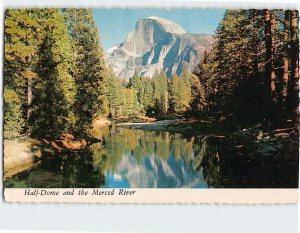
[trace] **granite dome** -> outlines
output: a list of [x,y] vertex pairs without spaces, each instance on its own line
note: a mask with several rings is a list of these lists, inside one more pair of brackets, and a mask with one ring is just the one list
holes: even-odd
[[175,71],[179,76],[182,71],[184,66],[188,66],[192,70],[195,65],[200,62],[200,58],[205,49],[210,46],[213,39],[212,35],[200,34],[194,34],[188,33],[179,25],[169,20],[154,16],[152,16],[145,19],[139,19],[136,24],[134,31],[128,33],[123,43],[120,44],[109,49],[106,54],[107,63],[114,71],[119,78],[127,80],[132,76],[135,70],[138,70],[140,75],[152,77],[156,70],[158,71],[163,70],[169,78]]

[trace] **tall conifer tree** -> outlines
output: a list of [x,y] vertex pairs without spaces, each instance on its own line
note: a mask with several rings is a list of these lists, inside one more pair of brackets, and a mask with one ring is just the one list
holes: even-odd
[[39,80],[36,80],[33,84],[34,96],[32,104],[32,113],[30,117],[30,127],[34,135],[43,136],[48,136],[51,138],[56,138],[59,134],[69,132],[73,129],[75,122],[75,117],[72,111],[72,107],[74,103],[76,92],[74,79],[70,73],[74,63],[71,45],[63,17],[60,13],[58,9],[45,9],[44,11],[47,15],[47,20],[45,23],[45,30],[44,39],[39,52],[39,60],[37,64],[36,70]]
[[[18,96],[21,114],[19,115],[23,120],[20,119],[20,123],[29,120],[31,110],[30,107],[33,95],[32,90],[32,83],[34,78],[36,78],[36,74],[34,71],[38,58],[37,54],[43,37],[43,26],[42,22],[43,14],[43,10],[39,9],[9,9],[6,11],[4,37],[5,42],[4,65],[4,84],[6,88],[15,91]],[[6,97],[13,96],[11,95],[6,95]],[[19,128],[20,131],[23,127]]]
[[92,15],[92,10],[88,9],[65,9],[63,10],[69,33],[72,39],[74,45],[75,63],[77,68],[74,72],[75,81],[77,86],[77,95],[76,97],[74,111],[77,115],[77,123],[78,133],[82,135],[86,135],[94,119],[99,116],[107,116],[109,110],[106,95],[108,90],[105,84],[105,79],[108,71],[105,65],[103,51],[100,44],[100,40],[98,31]]

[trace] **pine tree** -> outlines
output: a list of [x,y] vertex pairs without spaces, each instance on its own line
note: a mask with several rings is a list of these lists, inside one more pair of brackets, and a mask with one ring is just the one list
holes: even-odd
[[135,89],[133,88],[126,88],[127,89],[124,89],[125,102],[124,100],[125,111],[124,111],[126,116],[128,116],[132,115],[136,113],[135,109],[136,105],[137,98],[136,97]]
[[265,9],[264,12],[265,26],[265,30],[266,50],[266,72],[268,81],[266,82],[270,83],[269,91],[271,96],[274,96],[275,88],[275,81],[274,60],[274,51],[275,47],[274,43],[274,36],[275,18],[274,14],[271,10]]
[[162,91],[164,87],[160,84],[162,84],[162,73],[159,73],[158,70],[155,70],[154,74],[152,78],[153,91],[153,95],[154,101],[159,101],[161,97]]
[[144,86],[143,88],[142,82],[137,70],[135,70],[134,74],[129,80],[128,84],[128,88],[132,89],[134,93],[135,96],[134,101],[134,107],[133,112],[137,113],[141,111],[142,110],[144,105],[143,100]]
[[141,79],[144,87],[144,92],[143,96],[144,100],[143,99],[144,104],[144,108],[146,113],[150,111],[151,109],[151,112],[154,105],[153,88],[152,79],[149,78],[149,77],[145,77]]
[[[264,63],[264,27],[262,15],[260,10],[227,10],[217,30],[216,36],[216,41],[211,52],[210,65],[208,66],[210,70],[206,74],[210,79],[208,91],[209,92],[208,101],[208,107],[213,113],[214,118],[220,118],[224,119],[229,118],[233,120],[243,121],[254,120],[262,117],[263,106],[257,104],[262,102],[262,88],[264,80],[262,78],[263,71],[262,66]],[[248,98],[253,95],[256,98]]]
[[152,78],[153,92],[153,100],[156,105],[155,109],[153,110],[155,111],[157,115],[164,115],[167,113],[168,109],[168,79],[165,73],[162,71],[159,72],[156,70]]
[[175,113],[178,112],[178,104],[180,96],[179,83],[179,77],[175,74],[177,73],[173,73],[171,77],[170,85],[169,90],[170,95],[169,102],[169,108],[171,113]]
[[283,86],[282,95],[284,99],[284,103],[285,102],[287,95],[288,82],[289,72],[289,60],[288,53],[289,47],[288,43],[289,35],[290,14],[290,10],[286,10],[285,12],[284,25],[284,36],[283,40],[284,46],[284,52],[283,71],[283,78],[282,76],[283,82]]
[[22,117],[22,108],[21,110],[22,105],[21,101],[17,93],[13,90],[8,89],[4,86],[4,138],[8,138],[18,136],[21,131],[22,133],[22,130],[24,126],[25,121]]
[[74,111],[77,116],[77,133],[81,135],[87,134],[89,129],[91,126],[94,119],[100,116],[107,116],[109,109],[106,95],[108,91],[107,87],[105,85],[105,79],[108,75],[108,71],[106,67],[102,48],[101,48],[100,43],[99,34],[90,9],[64,9],[63,11],[70,36],[74,45],[73,50],[75,54],[75,62],[77,69],[73,71],[73,73],[77,87],[77,94],[74,107]]
[[107,94],[106,94],[109,104],[109,108],[110,116],[113,117],[119,117],[123,115],[124,115],[124,98],[125,100],[124,91],[122,91],[126,88],[124,87],[120,80],[116,77],[114,75],[111,70],[109,77],[108,75],[106,80],[106,84],[105,84],[108,89]]
[[180,93],[180,110],[178,111],[182,112],[186,112],[190,107],[190,102],[192,97],[191,94],[191,81],[190,79],[192,74],[189,71],[187,66],[186,65],[183,69],[183,71],[180,77],[179,87]]
[[63,17],[60,13],[58,9],[48,9],[44,11],[47,13],[47,22],[45,25],[45,31],[44,40],[40,49],[39,55],[39,59],[36,70],[39,80],[34,82],[33,86],[34,92],[34,97],[32,103],[32,114],[30,115],[29,124],[33,135],[36,135],[40,137],[48,136],[51,138],[57,138],[59,134],[69,132],[74,128],[75,120],[74,114],[71,110],[74,103],[76,93],[74,80],[70,73],[73,63],[73,55],[69,38]]
[[199,77],[198,77],[195,75],[190,75],[191,91],[190,110],[191,115],[199,117],[201,113],[203,114],[205,110],[207,104],[206,103],[206,98],[204,88],[201,83]]
[[34,78],[36,78],[36,74],[34,71],[38,58],[37,53],[42,40],[43,31],[42,20],[44,14],[42,9],[7,9],[5,17],[5,23],[4,38],[5,42],[4,65],[4,84],[7,88],[15,91],[20,101],[20,108],[21,114],[19,115],[22,119],[20,121],[28,120],[31,112],[30,106],[32,101],[32,83]]
[[273,99],[275,95],[275,80],[274,59],[274,50],[275,52],[274,37],[275,17],[273,12],[269,9],[265,9],[264,11],[265,31],[266,55],[266,62],[265,60],[266,66],[266,79],[267,87],[266,85],[267,91],[267,95],[270,95]]
[[299,115],[299,111],[298,107],[299,103],[299,28],[298,24],[299,20],[299,12],[296,10],[291,10],[290,20],[291,30],[291,75],[289,84],[290,94],[291,110],[292,110],[295,121],[297,121],[297,116]]
[[168,112],[168,107],[169,109],[168,102],[168,93],[167,89],[165,90],[164,90],[161,96],[160,103],[160,114],[162,115],[166,115]]

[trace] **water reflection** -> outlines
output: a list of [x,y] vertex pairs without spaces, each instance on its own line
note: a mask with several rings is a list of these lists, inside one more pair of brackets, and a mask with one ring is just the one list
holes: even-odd
[[[206,136],[185,136],[178,134],[172,134],[168,132],[158,132],[128,129],[111,126],[97,128],[94,132],[95,136],[103,138],[103,142],[94,144],[80,152],[68,152],[52,155],[43,154],[42,162],[30,171],[21,173],[4,182],[6,187],[83,187],[92,188],[100,187],[119,188],[123,187],[130,188],[250,188],[271,188],[298,187],[298,144],[294,146],[295,150],[283,150],[281,154],[272,157],[254,153],[252,148],[242,153],[238,153],[228,141],[216,141]],[[289,141],[281,143],[288,143],[282,148],[289,148]]]
[[[99,134],[102,133],[101,137],[104,139],[104,143],[94,144],[92,148],[94,159],[94,168],[99,167],[105,176],[105,183],[101,187],[120,187],[143,188],[164,188],[197,187],[208,187],[202,175],[202,169],[196,169],[202,156],[200,156],[201,146],[195,137],[187,138],[179,134],[171,134],[167,132],[156,132],[118,128],[111,126],[109,131],[99,128]],[[104,135],[103,132],[109,132]]]

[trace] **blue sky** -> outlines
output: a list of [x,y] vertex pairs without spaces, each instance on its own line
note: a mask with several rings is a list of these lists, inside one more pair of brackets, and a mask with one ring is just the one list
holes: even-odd
[[105,51],[111,47],[120,43],[123,42],[128,32],[133,31],[136,23],[138,19],[145,18],[152,16],[158,16],[172,21],[182,26],[187,32],[194,33],[202,33],[213,34],[223,16],[225,10],[199,9],[151,9],[147,8],[143,9],[102,9],[93,9],[93,15],[100,33],[101,43]]

